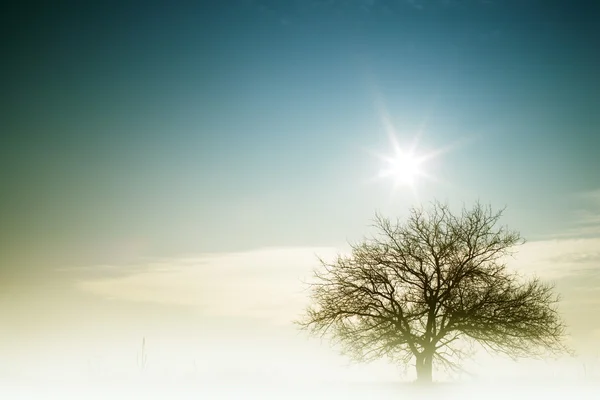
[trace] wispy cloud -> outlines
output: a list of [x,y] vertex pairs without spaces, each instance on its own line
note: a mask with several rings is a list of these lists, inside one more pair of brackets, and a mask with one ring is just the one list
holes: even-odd
[[496,4],[495,2],[490,0],[480,0],[475,2],[471,2],[463,0],[402,0],[405,4],[415,9],[420,10],[428,9],[433,8],[441,8],[458,7],[465,6],[482,5],[487,6]]
[[513,268],[528,273],[532,273],[548,279],[558,279],[580,273],[581,271],[594,270],[600,266],[600,238],[581,238],[579,239],[557,239],[529,242],[523,245],[515,256],[514,260],[508,261]]
[[[240,253],[212,254],[172,259],[156,260],[129,267],[124,274],[115,266],[98,266],[95,272],[83,269],[76,285],[81,291],[121,301],[144,302],[197,307],[203,315],[242,318],[258,318],[274,324],[287,324],[301,313],[308,300],[308,293],[302,281],[310,278],[313,268],[318,265],[316,254],[325,258],[335,257],[339,249],[328,247],[302,247],[298,248],[269,248]],[[580,238],[576,239],[554,239],[526,243],[513,258],[508,260],[508,266],[528,275],[533,274],[546,280],[555,282],[563,298],[563,306],[576,332],[585,332],[600,328],[599,323],[580,315],[583,309],[588,312],[600,312],[600,238]]]
[[164,260],[141,264],[129,269],[129,274],[115,274],[116,266],[99,266],[92,276],[89,271],[82,271],[85,275],[78,279],[76,285],[81,290],[101,296],[118,300],[194,306],[199,307],[205,315],[264,318],[274,322],[288,322],[300,312],[305,304],[306,295],[301,281],[309,277],[314,267],[318,264],[317,255],[327,258],[336,255],[337,249],[325,247],[321,248],[269,248],[241,253],[215,254]]
[[545,236],[549,239],[586,238],[595,238],[600,237],[600,189],[597,189],[583,192],[575,193],[570,197],[573,204],[571,211],[567,211],[570,218],[570,226],[562,231]]
[[557,292],[561,297],[560,309],[564,316],[570,333],[576,339],[579,349],[583,351],[587,346],[598,346],[598,338],[594,337],[593,332],[600,329],[600,321],[590,316],[600,315],[600,237],[589,237],[587,238],[557,238],[526,243],[520,249],[515,258],[507,260],[509,266],[527,275],[535,275],[546,281],[555,283]]
[[600,235],[600,189],[584,192],[583,192],[576,195],[581,204],[579,209],[574,212],[574,222],[583,233],[590,235]]
[[596,203],[598,205],[600,205],[600,188],[597,189],[583,192],[582,192],[578,194],[578,196]]
[[418,10],[422,10],[424,7],[424,3],[420,0],[405,0],[405,3],[411,7]]

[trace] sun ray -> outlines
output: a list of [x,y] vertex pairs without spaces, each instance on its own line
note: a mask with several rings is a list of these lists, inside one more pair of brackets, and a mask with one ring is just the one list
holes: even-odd
[[427,163],[472,141],[478,139],[478,134],[462,138],[452,144],[442,147],[432,149],[426,152],[420,146],[422,140],[428,129],[432,116],[437,108],[440,97],[439,93],[435,96],[429,110],[408,142],[401,144],[398,132],[393,123],[382,93],[373,84],[372,93],[374,97],[375,109],[387,137],[391,152],[384,154],[370,150],[366,151],[379,160],[382,165],[376,174],[366,182],[388,179],[392,181],[391,196],[403,188],[410,192],[418,202],[418,187],[420,182],[424,180],[450,186],[450,183],[443,180],[427,171]]
[[392,179],[392,197],[400,188],[405,187],[412,193],[413,197],[418,198],[417,185],[419,181],[424,179],[432,181],[437,181],[436,177],[426,171],[425,167],[427,162],[451,150],[453,146],[437,149],[421,154],[419,150],[419,145],[426,128],[428,121],[424,120],[417,132],[412,138],[407,146],[403,147],[400,143],[397,132],[392,122],[389,114],[383,102],[379,102],[378,107],[379,115],[391,148],[391,154],[386,154],[370,151],[371,154],[381,161],[382,165],[374,179]]

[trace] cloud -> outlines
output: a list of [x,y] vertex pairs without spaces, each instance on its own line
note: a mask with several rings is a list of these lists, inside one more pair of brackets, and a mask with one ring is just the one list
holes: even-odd
[[588,340],[595,341],[590,335],[596,330],[600,329],[600,321],[596,318],[592,318],[593,315],[600,315],[600,238],[582,238],[556,239],[531,242],[523,245],[513,260],[507,260],[509,266],[527,275],[533,274],[545,281],[553,282],[556,286],[556,291],[561,295],[560,309],[564,316],[571,334],[578,337],[578,341],[582,343]]
[[57,268],[55,271],[71,279],[82,280],[102,280],[114,278],[122,278],[150,271],[157,273],[164,272],[168,272],[171,270],[165,260],[161,261],[156,259],[140,259],[135,262],[129,262],[121,265],[113,264],[92,265],[80,267]]
[[550,239],[573,238],[589,238],[600,237],[600,189],[596,189],[588,191],[576,193],[571,196],[571,200],[573,204],[573,208],[569,211],[567,211],[570,218],[570,226],[561,232],[546,236]]
[[[318,266],[317,255],[327,259],[334,257],[340,250],[330,247],[298,247],[294,248],[268,248],[238,253],[212,254],[151,261],[128,267],[125,273],[113,273],[119,270],[117,266],[97,266],[95,273],[85,269],[75,283],[77,288],[85,292],[119,301],[142,302],[196,307],[203,315],[207,316],[260,319],[270,324],[288,325],[293,320],[298,317],[308,302],[308,293],[302,282],[310,278],[314,267]],[[535,275],[546,281],[554,282],[562,298],[561,307],[572,333],[581,338],[600,328],[600,322],[590,316],[600,314],[600,238],[556,239],[525,243],[514,257],[507,260],[508,266],[526,275]]]
[[584,193],[580,197],[583,203],[584,203],[580,209],[576,211],[574,216],[575,222],[583,233],[590,235],[600,235],[600,189]]
[[318,265],[317,255],[326,258],[334,256],[338,251],[333,248],[303,248],[270,248],[240,253],[214,254],[161,260],[130,267],[127,274],[114,274],[117,266],[98,266],[94,274],[84,271],[84,275],[76,281],[76,286],[82,291],[117,300],[157,303],[199,307],[205,315],[264,318],[276,322],[288,322],[296,317],[303,308],[306,300],[306,295],[302,281],[310,277],[313,268]]
[[577,194],[577,196],[591,201],[598,205],[600,205],[600,188],[597,189],[581,192]]
[[510,266],[522,272],[535,274],[548,279],[555,279],[562,278],[579,273],[583,271],[594,270],[600,265],[600,238],[580,238],[578,239],[555,239],[529,242],[521,246],[518,252],[515,256],[514,260],[508,260]]
[[574,221],[582,225],[588,226],[593,225],[600,225],[600,212],[591,210],[577,210],[575,213],[576,219]]
[[420,10],[436,8],[447,8],[468,6],[479,5],[488,6],[496,4],[494,1],[486,0],[480,0],[475,2],[471,2],[463,0],[403,0],[403,3],[415,9]]
[[418,0],[405,0],[405,3],[411,7],[418,10],[422,10],[424,7],[423,2]]

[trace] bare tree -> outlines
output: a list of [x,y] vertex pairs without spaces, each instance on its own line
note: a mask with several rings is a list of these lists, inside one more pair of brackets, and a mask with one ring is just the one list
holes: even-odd
[[513,358],[541,356],[546,353],[569,351],[564,344],[565,328],[556,307],[560,298],[553,293],[553,286],[536,279],[526,279],[506,268],[505,260],[523,241],[518,233],[496,225],[503,212],[476,204],[472,210],[463,209],[459,215],[452,214],[447,205],[435,201],[430,210],[413,208],[405,222],[398,220],[394,223],[380,216],[376,217],[377,234],[352,247],[351,256],[339,256],[332,264],[321,259],[322,268],[314,272],[314,281],[309,283],[312,302],[299,324],[313,334],[328,335],[357,361],[368,361],[385,356],[407,365],[414,358],[418,382],[431,383],[433,363],[455,370],[460,370],[460,360],[469,355],[476,342],[489,351],[502,353]]

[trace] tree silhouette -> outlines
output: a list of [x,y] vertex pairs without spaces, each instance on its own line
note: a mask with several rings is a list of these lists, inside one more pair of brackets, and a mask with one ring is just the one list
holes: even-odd
[[341,346],[344,352],[359,361],[368,361],[385,356],[405,364],[414,359],[418,382],[427,383],[432,381],[433,363],[455,370],[460,369],[460,360],[469,355],[477,342],[489,351],[503,353],[513,358],[542,356],[546,352],[569,351],[563,343],[565,327],[557,311],[558,296],[553,293],[553,286],[536,279],[526,279],[506,268],[505,260],[523,241],[520,234],[496,225],[502,214],[477,204],[470,210],[463,209],[459,215],[453,215],[447,206],[436,201],[429,210],[412,208],[405,222],[398,220],[394,223],[378,215],[375,220],[377,234],[352,247],[351,256],[339,256],[332,264],[319,259],[323,267],[314,271],[314,281],[309,283],[312,302],[299,324],[313,334],[328,335]]

